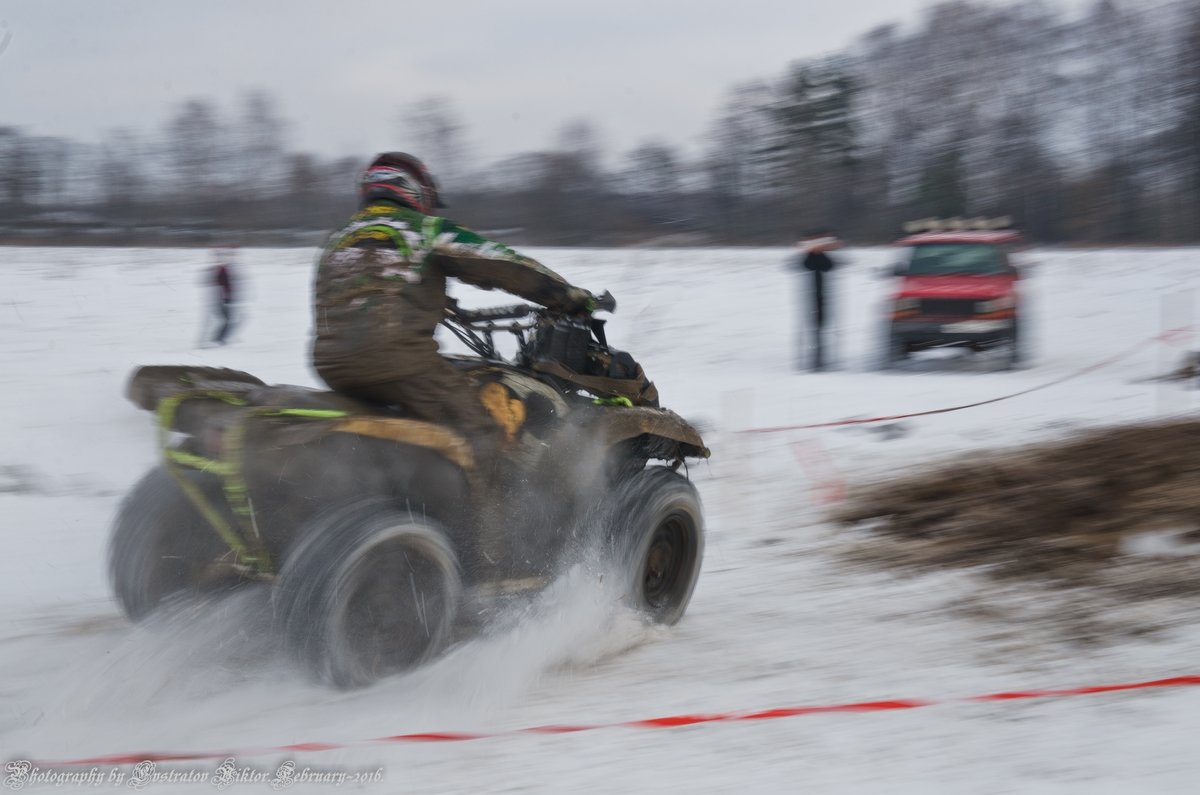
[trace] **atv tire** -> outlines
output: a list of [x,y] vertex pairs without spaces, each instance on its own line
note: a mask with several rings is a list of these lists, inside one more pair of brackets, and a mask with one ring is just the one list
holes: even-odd
[[698,493],[692,483],[675,471],[662,467],[651,467],[631,477],[617,487],[610,528],[625,604],[656,624],[673,625],[681,619],[690,601],[700,572],[704,549],[704,521]]
[[385,499],[371,498],[352,501],[317,514],[299,532],[300,540],[285,561],[271,596],[286,651],[318,682],[346,690],[366,686],[384,677],[416,667],[441,651],[449,641],[461,595],[458,561],[440,526],[430,519],[415,517]]
[[[229,589],[247,581],[227,568],[221,575],[218,563],[233,553],[204,518],[172,474],[161,466],[148,472],[123,500],[114,523],[109,546],[109,576],[116,599],[130,620],[141,621],[168,600],[206,595]],[[218,505],[223,504],[219,491],[198,472],[187,471],[181,474]]]

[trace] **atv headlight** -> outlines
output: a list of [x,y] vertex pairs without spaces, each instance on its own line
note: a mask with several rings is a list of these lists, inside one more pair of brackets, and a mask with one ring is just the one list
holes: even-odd
[[976,307],[977,314],[989,314],[1015,308],[1015,298],[1011,295],[1005,295],[993,300],[977,302]]

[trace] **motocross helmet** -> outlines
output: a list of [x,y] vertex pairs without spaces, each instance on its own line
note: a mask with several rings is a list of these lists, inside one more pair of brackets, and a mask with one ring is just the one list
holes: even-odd
[[360,199],[364,205],[377,200],[387,200],[400,203],[424,214],[431,214],[434,209],[445,206],[440,199],[435,181],[421,161],[414,156],[399,152],[389,152],[378,155],[364,171],[359,182]]

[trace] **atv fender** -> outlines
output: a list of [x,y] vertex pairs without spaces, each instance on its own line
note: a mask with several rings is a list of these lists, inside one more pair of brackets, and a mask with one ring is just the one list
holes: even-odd
[[709,458],[711,453],[694,427],[676,413],[667,409],[644,407],[609,408],[604,414],[605,438],[608,445],[614,446],[641,436],[651,437],[651,441],[659,440],[659,444],[652,446],[651,457],[666,460],[681,460],[688,457]]
[[228,368],[203,367],[184,365],[152,365],[139,367],[134,371],[126,385],[125,397],[140,408],[150,411],[156,410],[160,401],[167,397],[183,392],[199,390],[223,391],[243,393],[253,386],[265,386],[264,382],[249,373]]

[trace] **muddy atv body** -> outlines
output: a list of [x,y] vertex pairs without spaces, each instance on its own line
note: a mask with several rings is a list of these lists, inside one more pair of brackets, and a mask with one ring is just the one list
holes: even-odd
[[[704,526],[699,497],[679,465],[709,455],[698,432],[679,416],[644,399],[645,389],[610,372],[588,375],[553,359],[553,352],[579,351],[579,344],[561,346],[565,321],[527,306],[478,313],[448,311],[447,323],[477,355],[452,359],[478,382],[485,403],[505,431],[507,445],[496,461],[477,462],[472,445],[454,429],[405,416],[402,408],[368,404],[328,391],[266,384],[248,373],[216,368],[149,366],[134,371],[126,396],[157,416],[163,459],[125,498],[116,519],[110,549],[110,575],[117,599],[129,617],[138,621],[174,599],[228,591],[254,582],[269,583],[274,616],[286,648],[316,679],[338,687],[356,687],[422,663],[479,625],[488,598],[542,589],[570,557],[597,550],[619,577],[626,603],[654,622],[672,624],[682,617],[696,583],[703,554]],[[499,330],[516,334],[519,354],[510,362],[497,355],[492,336]],[[585,356],[612,363],[599,326],[590,330]]]

